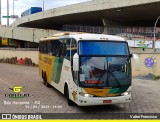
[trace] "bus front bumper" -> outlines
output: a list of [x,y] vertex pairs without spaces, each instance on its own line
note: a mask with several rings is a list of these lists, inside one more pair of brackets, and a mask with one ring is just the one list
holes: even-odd
[[115,104],[122,103],[126,103],[130,102],[131,98],[131,94],[124,96],[110,97],[84,97],[79,95],[79,98],[77,102],[77,105],[82,106],[87,106],[100,105],[104,105]]

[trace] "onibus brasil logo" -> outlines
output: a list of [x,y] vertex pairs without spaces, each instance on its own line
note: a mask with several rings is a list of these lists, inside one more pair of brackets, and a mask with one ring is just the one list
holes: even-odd
[[13,93],[5,94],[5,97],[12,98],[22,98],[29,97],[29,94],[28,93],[24,93],[22,92],[22,88],[24,88],[24,86],[15,86],[12,88],[8,88],[10,89],[14,92]]

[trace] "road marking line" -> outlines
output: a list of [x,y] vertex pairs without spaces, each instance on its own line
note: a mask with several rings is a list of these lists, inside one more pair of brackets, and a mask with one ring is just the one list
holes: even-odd
[[[12,85],[0,78],[0,81],[3,82],[8,85],[12,88],[15,86]],[[20,92],[23,93],[25,92]]]
[[3,82],[8,85],[12,87],[15,87],[12,85],[0,78],[0,81]]

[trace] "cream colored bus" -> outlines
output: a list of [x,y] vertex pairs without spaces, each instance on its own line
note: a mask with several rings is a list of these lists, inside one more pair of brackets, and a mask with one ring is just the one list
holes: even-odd
[[42,38],[39,44],[39,74],[43,79],[44,83],[47,87],[51,85],[59,91],[66,96],[67,101],[70,106],[74,103],[80,106],[103,105],[122,103],[130,102],[131,98],[131,85],[132,81],[131,64],[131,59],[132,55],[130,54],[128,44],[123,38],[116,36],[100,34],[78,33],[69,33],[65,33],[57,34],[52,37]]

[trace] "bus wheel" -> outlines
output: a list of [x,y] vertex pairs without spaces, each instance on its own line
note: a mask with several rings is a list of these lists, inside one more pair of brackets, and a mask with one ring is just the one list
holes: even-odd
[[69,99],[69,93],[68,86],[65,86],[65,93],[64,93],[67,100],[68,105],[70,106],[74,105],[74,102]]
[[50,85],[47,81],[47,77],[45,72],[44,79],[44,85],[46,85],[46,87],[50,87]]
[[46,81],[45,78],[46,76],[43,72],[42,70],[42,74],[43,84],[46,85]]
[[47,81],[46,83],[46,87],[50,87],[50,85]]

